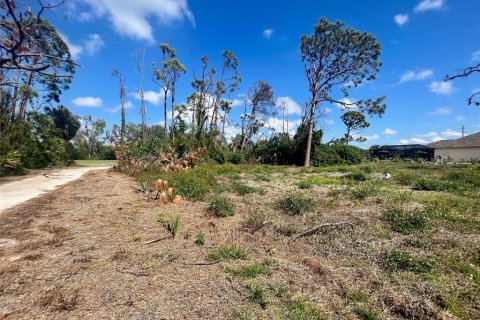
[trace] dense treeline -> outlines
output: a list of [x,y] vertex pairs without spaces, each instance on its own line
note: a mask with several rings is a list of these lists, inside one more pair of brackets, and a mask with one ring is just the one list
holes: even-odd
[[[39,2],[36,15],[30,7],[16,5],[15,0],[6,0],[1,3],[2,17],[2,41],[0,45],[0,174],[17,173],[26,168],[69,165],[74,159],[112,159],[115,155],[114,151],[120,146],[132,157],[159,155],[162,150],[173,150],[180,156],[193,149],[207,146],[210,161],[241,163],[247,162],[286,165],[318,165],[340,163],[358,163],[362,157],[362,150],[348,145],[350,141],[365,141],[358,133],[369,126],[365,116],[382,116],[385,111],[384,97],[351,102],[347,98],[349,89],[374,79],[380,68],[380,45],[372,35],[349,28],[340,22],[330,22],[323,17],[314,27],[314,33],[301,38],[301,56],[309,86],[310,97],[304,108],[299,127],[293,137],[288,133],[288,118],[285,114],[285,106],[276,100],[272,86],[264,80],[258,80],[249,85],[242,99],[243,111],[237,120],[230,114],[233,102],[230,97],[237,94],[242,80],[237,57],[226,49],[222,54],[222,63],[215,67],[206,55],[200,59],[201,71],[193,75],[192,92],[181,106],[175,103],[176,84],[188,72],[177,56],[177,52],[166,43],[159,46],[160,61],[148,72],[163,93],[163,125],[147,126],[144,93],[145,49],[134,53],[134,66],[138,73],[141,121],[139,125],[127,122],[125,111],[125,75],[115,68],[112,75],[118,79],[121,107],[120,123],[107,130],[105,121],[88,116],[80,118],[59,103],[62,92],[69,89],[76,67],[66,44],[51,24],[41,14],[51,8]],[[346,128],[345,136],[322,145],[323,131],[317,129],[327,103],[337,103],[345,111],[341,118]],[[280,115],[287,128],[278,133],[267,126],[268,119]],[[239,133],[227,139],[226,129],[236,127]],[[332,97],[339,92],[344,98]]]

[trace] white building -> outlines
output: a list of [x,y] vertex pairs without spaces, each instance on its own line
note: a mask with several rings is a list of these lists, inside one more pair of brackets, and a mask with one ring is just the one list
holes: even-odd
[[480,160],[480,132],[473,134],[462,138],[450,140],[443,140],[432,143],[427,146],[434,149],[434,155],[435,159],[439,159],[442,161],[454,161],[459,162],[463,161]]

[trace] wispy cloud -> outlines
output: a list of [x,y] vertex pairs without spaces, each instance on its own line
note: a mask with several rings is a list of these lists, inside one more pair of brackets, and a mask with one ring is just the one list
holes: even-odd
[[438,108],[431,112],[427,112],[427,115],[431,115],[435,116],[440,115],[448,115],[452,113],[452,110],[450,108],[442,107],[440,108]]
[[154,16],[160,23],[169,23],[173,21],[180,21],[186,18],[195,26],[195,20],[193,14],[189,8],[187,0],[158,0],[154,1],[148,0],[80,0],[84,3],[88,5],[91,10],[90,12],[83,12],[79,14],[81,20],[90,20],[94,17],[107,17],[116,32],[122,35],[152,42],[154,41],[153,28],[149,18]]
[[383,133],[383,134],[388,135],[394,135],[398,134],[398,131],[388,128],[386,128]]
[[80,107],[90,107],[94,108],[97,107],[101,107],[103,103],[102,99],[97,97],[93,97],[87,96],[89,97],[78,97],[72,100],[72,102],[75,106]]
[[[119,105],[113,108],[106,109],[106,111],[112,113],[116,113],[121,111],[121,105]],[[131,101],[127,101],[124,106],[125,109],[129,109],[133,108],[133,105]]]
[[476,51],[472,54],[471,61],[471,62],[480,61],[480,49]]
[[271,38],[274,32],[274,29],[270,28],[263,30],[262,34],[264,38],[268,40],[269,39]]
[[285,115],[293,115],[298,114],[299,116],[302,112],[302,109],[298,103],[290,97],[280,97],[276,99],[276,104],[277,108],[281,111],[284,107],[285,109]]
[[[144,91],[144,100],[154,105],[158,105],[159,104],[163,101],[163,96],[165,95],[161,92],[149,91]],[[136,92],[132,94],[137,100],[141,100],[141,97],[139,92]]]
[[414,12],[423,12],[433,10],[437,10],[441,9],[444,5],[446,1],[444,0],[423,0],[414,8]]
[[417,71],[409,70],[404,73],[400,76],[400,83],[411,81],[419,81],[424,80],[430,78],[433,74],[433,70],[431,69],[423,69],[425,70]]
[[105,44],[104,40],[102,39],[100,35],[96,34],[92,34],[88,35],[87,39],[81,41],[80,44],[75,44],[70,41],[69,37],[64,34],[60,33],[60,37],[64,40],[68,47],[73,59],[75,60],[79,59],[81,55],[85,53],[90,56],[94,56]]
[[444,82],[433,81],[429,86],[429,90],[434,93],[445,95],[448,95],[452,93],[454,89],[452,82],[448,82],[442,81]]
[[409,15],[407,14],[398,14],[394,16],[394,20],[399,26],[403,26],[405,24],[409,22]]

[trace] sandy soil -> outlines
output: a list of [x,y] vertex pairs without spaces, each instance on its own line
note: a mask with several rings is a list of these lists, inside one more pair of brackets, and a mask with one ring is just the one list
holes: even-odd
[[27,176],[16,179],[11,179],[3,181],[0,185],[0,214],[4,211],[30,199],[37,197],[60,186],[75,180],[79,178],[86,173],[95,170],[108,169],[108,167],[82,167],[80,168],[69,168],[38,171]]

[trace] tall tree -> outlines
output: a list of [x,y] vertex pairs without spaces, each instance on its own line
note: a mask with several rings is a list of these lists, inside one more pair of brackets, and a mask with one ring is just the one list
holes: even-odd
[[[480,72],[480,63],[477,64],[464,69],[459,73],[451,76],[447,75],[445,80],[450,81],[459,78],[464,78],[468,77],[473,74],[478,73]],[[477,99],[476,96],[480,96],[480,90],[476,89],[472,93],[467,100],[469,106],[470,105],[480,106],[480,100]]]
[[366,80],[374,80],[382,64],[378,61],[381,47],[373,35],[346,27],[339,21],[332,23],[325,18],[321,18],[319,22],[314,26],[314,34],[301,36],[301,55],[309,87],[310,96],[307,106],[304,122],[308,127],[308,135],[304,165],[309,167],[312,147],[312,139],[315,129],[319,104],[323,102],[335,102],[345,106],[355,105],[358,110],[372,114],[382,115],[385,110],[384,97],[351,103],[332,98],[331,93],[337,86],[343,92],[344,96],[348,96],[348,89],[353,86],[357,86]]
[[63,139],[68,141],[74,138],[81,126],[78,116],[74,115],[72,112],[62,105],[56,108],[48,107],[45,108],[45,113],[51,117],[55,125],[59,130]]
[[121,102],[121,119],[120,138],[120,142],[122,145],[125,141],[126,133],[126,124],[125,103],[125,76],[117,70],[113,68],[112,74],[114,77],[118,77],[119,81],[119,94]]
[[146,112],[145,107],[144,84],[144,68],[145,52],[144,48],[134,52],[133,55],[135,62],[135,67],[137,72],[139,76],[139,80],[140,84],[138,92],[141,102],[141,106],[140,110],[141,116],[141,122],[142,142],[144,143],[146,139]]
[[164,129],[165,137],[168,137],[167,114],[167,99],[168,93],[171,89],[172,85],[170,76],[169,75],[169,70],[166,63],[170,60],[176,58],[176,54],[175,50],[165,43],[161,43],[159,47],[162,53],[162,61],[160,66],[153,64],[154,72],[154,77],[152,78],[161,88],[163,92],[164,98]]
[[240,148],[242,151],[245,147],[247,142],[264,126],[265,122],[264,118],[272,113],[271,108],[276,104],[271,86],[266,82],[260,80],[255,82],[248,92],[244,100],[245,108],[242,118],[242,139]]
[[346,125],[346,132],[344,138],[345,143],[348,145],[349,142],[354,140],[360,142],[366,141],[366,139],[362,137],[358,137],[354,139],[353,132],[356,131],[368,128],[370,125],[366,120],[365,115],[361,112],[351,110],[353,111],[348,111],[344,113],[341,117],[342,122]]
[[167,77],[167,81],[170,85],[171,95],[171,128],[172,140],[176,139],[175,138],[175,104],[176,84],[182,74],[186,73],[186,68],[177,58],[173,58],[163,62]]

